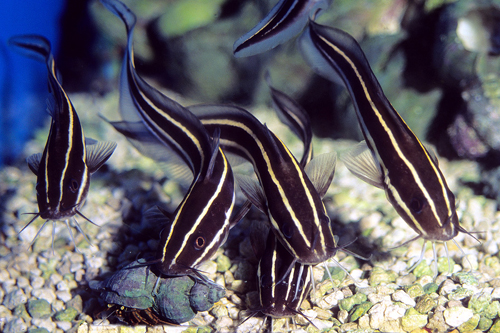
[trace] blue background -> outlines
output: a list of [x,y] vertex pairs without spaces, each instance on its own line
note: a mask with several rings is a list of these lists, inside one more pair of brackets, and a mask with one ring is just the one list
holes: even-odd
[[0,116],[0,165],[18,162],[20,158],[24,158],[21,153],[25,142],[33,136],[36,128],[42,126],[48,114],[46,113],[47,83],[47,71],[45,65],[16,53],[7,44],[8,39],[13,35],[22,34],[40,34],[51,40],[53,53],[57,54],[60,30],[59,23],[64,5],[64,0],[0,0],[0,105],[1,109]]

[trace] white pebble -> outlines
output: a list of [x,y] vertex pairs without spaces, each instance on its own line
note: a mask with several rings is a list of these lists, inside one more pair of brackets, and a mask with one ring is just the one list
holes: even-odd
[[39,327],[44,328],[50,332],[52,332],[55,330],[56,326],[54,322],[53,322],[51,318],[43,319],[33,318],[32,321],[32,325]]
[[239,318],[239,312],[240,312],[238,308],[236,307],[230,307],[232,308],[228,308],[228,314],[230,318],[234,320],[238,320]]
[[338,313],[338,319],[341,323],[345,323],[349,315],[347,311],[345,310],[340,310]]
[[497,287],[496,289],[495,287],[491,293],[491,295],[492,299],[499,299],[500,297],[500,288]]
[[42,277],[38,276],[34,276],[36,277],[32,277],[31,284],[32,288],[35,289],[39,289],[43,287],[45,283],[45,281]]
[[359,281],[364,273],[365,272],[360,269],[354,269],[350,271],[351,276],[355,279]]
[[233,325],[233,320],[227,316],[220,317],[222,318],[217,319],[215,326],[218,328],[229,327]]
[[446,324],[447,324],[452,327],[457,327],[466,322],[471,318],[474,314],[472,309],[465,308],[461,306],[446,309],[443,313],[445,320]]
[[359,328],[363,330],[368,330],[372,327],[370,327],[370,322],[369,315],[366,314],[359,318]]
[[39,299],[44,299],[51,304],[51,303],[55,301],[56,297],[54,292],[52,289],[46,288],[41,288],[39,289],[34,289],[31,294],[35,297]]
[[19,276],[17,279],[17,285],[18,287],[23,289],[29,286],[30,285],[29,281],[26,277],[22,276]]
[[445,281],[445,282],[441,288],[441,294],[443,295],[447,295],[451,293],[456,290],[459,286],[451,282],[449,282]]
[[379,303],[384,301],[389,302],[390,302],[391,296],[389,295],[382,295],[374,293],[368,295],[368,300],[372,303],[374,304]]
[[63,280],[59,282],[58,282],[56,286],[57,290],[60,291],[68,291],[69,289],[67,281]]
[[10,279],[2,281],[2,288],[5,292],[6,294],[9,293],[15,289],[17,289],[16,286],[16,280],[14,279]]
[[393,304],[389,304],[391,305],[388,305],[385,311],[385,318],[388,320],[396,320],[403,317],[406,312],[406,310],[404,307]]
[[52,308],[53,311],[56,312],[61,311],[65,309],[65,303],[60,300],[56,300],[51,304]]
[[384,314],[387,307],[386,302],[376,303],[369,311],[370,321],[370,327],[373,329],[379,329],[384,321]]
[[317,317],[317,312],[312,309],[307,309],[309,310],[304,310],[303,313],[308,319],[313,319]]
[[311,321],[314,325],[317,328],[321,331],[326,330],[333,327],[333,322],[331,321],[322,320],[317,318],[313,318],[315,319],[311,319]]
[[83,263],[79,262],[75,262],[77,263],[72,263],[70,267],[70,272],[73,273],[74,273],[79,270],[83,268]]
[[365,230],[377,227],[382,218],[382,214],[379,212],[374,212],[362,218],[360,222],[360,228],[361,230]]
[[64,302],[67,302],[72,299],[72,296],[70,292],[68,291],[57,291],[56,294],[58,299]]
[[0,323],[10,320],[13,317],[10,310],[5,306],[4,305],[0,305]]
[[5,281],[10,279],[10,276],[8,270],[0,270],[0,281]]
[[407,293],[402,290],[398,290],[392,294],[392,298],[394,301],[398,301],[403,303],[412,307],[415,307],[416,303]]
[[56,273],[53,273],[49,278],[50,282],[54,285],[56,285],[63,280],[63,278],[60,274]]
[[237,326],[236,331],[237,332],[251,332],[255,331],[256,328],[259,333],[262,326],[263,320],[262,318],[252,317],[247,320],[243,323]]
[[27,331],[28,327],[22,318],[16,318],[14,319],[5,325],[4,329],[6,333],[23,332]]
[[103,265],[104,267],[104,259],[100,257],[93,256],[91,257],[87,257],[86,264],[89,268],[101,268]]
[[60,330],[61,329],[66,332],[70,330],[72,327],[72,323],[70,322],[63,321],[59,321],[58,323],[57,321],[57,326]]
[[482,248],[486,251],[485,252],[491,255],[498,253],[499,249],[498,245],[496,240],[490,240],[485,242],[482,244]]

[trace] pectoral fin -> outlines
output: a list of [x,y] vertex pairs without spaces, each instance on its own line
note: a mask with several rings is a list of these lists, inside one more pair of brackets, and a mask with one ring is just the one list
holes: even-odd
[[308,163],[304,169],[309,178],[319,194],[322,198],[325,195],[332,181],[334,176],[337,158],[337,154],[334,152],[323,154],[318,156],[314,158]]
[[380,170],[379,166],[372,153],[364,140],[352,150],[341,156],[341,159],[349,170],[349,171],[362,180],[377,187],[384,189],[383,177]]
[[259,183],[255,180],[248,176],[242,175],[235,175],[236,180],[241,189],[244,193],[248,200],[261,211],[265,213],[267,212],[267,201],[263,190]]
[[43,155],[42,153],[37,153],[32,155],[27,158],[27,162],[30,169],[35,175],[38,175],[39,166]]
[[92,173],[96,172],[110,157],[114,151],[116,147],[116,142],[99,142],[91,145],[86,145],[86,163],[89,169],[89,172]]

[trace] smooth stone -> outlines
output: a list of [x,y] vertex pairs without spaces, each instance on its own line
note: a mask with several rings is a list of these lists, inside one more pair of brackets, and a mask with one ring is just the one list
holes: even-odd
[[394,301],[398,301],[403,303],[412,307],[415,307],[416,303],[407,293],[402,290],[399,290],[392,294],[392,298]]
[[457,327],[471,319],[474,314],[472,310],[470,309],[459,306],[450,308],[444,310],[443,314],[446,324],[447,324],[452,327]]
[[37,298],[39,299],[43,299],[50,303],[54,302],[56,299],[56,295],[52,289],[46,288],[42,288],[40,289],[36,289],[31,292],[32,296]]
[[429,295],[425,295],[419,300],[415,307],[415,310],[422,314],[426,314],[437,306],[437,302]]
[[16,318],[12,320],[8,322],[7,322],[3,328],[3,332],[6,333],[16,333],[23,332],[27,331],[28,327],[26,323],[20,318]]
[[27,302],[27,297],[22,289],[15,289],[4,297],[3,305],[5,305],[9,310],[13,310],[15,308],[19,305]]
[[69,322],[70,322],[75,319],[78,314],[78,311],[75,309],[71,307],[68,307],[68,308],[59,312],[55,314],[54,318],[56,321]]
[[411,307],[401,319],[401,324],[404,330],[408,332],[410,332],[416,329],[424,327],[428,322],[428,317],[429,316],[420,314],[419,312],[412,308]]
[[52,312],[50,304],[47,300],[43,299],[38,299],[36,300],[32,300],[28,302],[28,311],[31,317],[36,318],[43,319],[48,318],[51,316]]

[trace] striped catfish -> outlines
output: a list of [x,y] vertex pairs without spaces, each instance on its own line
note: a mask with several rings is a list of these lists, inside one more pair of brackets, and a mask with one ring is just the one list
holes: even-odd
[[[257,271],[257,276],[260,305],[258,312],[275,318],[284,317],[292,317],[299,314],[305,317],[300,310],[301,303],[309,293],[312,285],[312,270],[310,265],[294,263],[294,257],[277,239],[272,231],[267,237],[265,251],[256,254],[260,258]],[[312,140],[312,131],[309,118],[306,112],[291,98],[271,85],[269,75],[267,79],[274,108],[282,122],[286,124],[302,141],[304,145],[304,149],[300,164],[304,168],[313,158]],[[254,249],[262,248],[261,244],[254,244]]]
[[423,145],[392,106],[384,94],[362,50],[354,38],[342,30],[320,25],[311,21],[299,41],[304,56],[315,71],[335,82],[341,82],[349,90],[365,140],[342,159],[351,172],[366,182],[385,190],[388,199],[404,220],[418,235],[415,239],[420,237],[431,242],[452,240],[459,232],[468,232],[459,225],[455,204],[455,197],[448,187],[444,176],[439,168],[436,156]]
[[35,239],[48,221],[64,220],[67,226],[74,243],[73,236],[67,220],[72,218],[78,230],[86,237],[75,218],[76,214],[93,223],[79,211],[85,201],[89,189],[90,175],[98,170],[108,159],[116,148],[116,144],[112,142],[97,143],[95,140],[85,139],[82,127],[75,109],[59,81],[50,43],[45,37],[38,35],[22,35],[12,37],[9,42],[16,50],[32,58],[46,63],[48,74],[48,86],[50,94],[47,104],[47,110],[52,118],[49,135],[43,153],[35,154],[27,158],[28,166],[37,177],[37,199],[39,211],[27,225],[23,228],[21,232],[36,219],[40,217],[47,220],[37,234]]
[[235,198],[233,176],[231,168],[219,145],[219,132],[216,128],[212,129],[213,140],[199,120],[185,108],[162,94],[143,80],[136,72],[133,51],[133,33],[136,17],[124,4],[116,0],[100,0],[106,7],[123,21],[127,30],[128,42],[121,72],[120,111],[123,121],[111,123],[115,128],[130,139],[142,153],[161,161],[167,160],[171,157],[178,158],[190,170],[194,177],[185,197],[174,213],[172,220],[162,231],[156,266],[162,274],[171,276],[188,275],[202,277],[194,267],[206,259],[211,257],[226,238],[229,230]]
[[261,53],[274,48],[299,34],[307,24],[309,19],[317,16],[321,11],[327,9],[332,0],[280,0],[271,10],[266,17],[247,33],[242,36],[234,43],[233,50],[235,57],[245,57]]
[[[247,111],[238,107],[219,105],[200,105],[188,107],[196,115],[210,132],[219,127],[221,144],[225,150],[241,156],[252,163],[260,184],[247,177],[239,177],[239,185],[248,198],[254,205],[268,216],[273,231],[279,240],[294,257],[295,261],[305,264],[317,264],[333,256],[338,249],[331,227],[330,221],[320,195],[326,193],[333,177],[336,159],[336,153],[327,154],[311,162],[306,168],[302,167],[281,140]],[[304,170],[317,176],[314,185]]]
[[312,271],[309,265],[295,263],[293,258],[285,247],[278,241],[273,233],[269,233],[266,245],[266,250],[259,262],[257,273],[258,277],[258,288],[261,307],[259,311],[268,316],[275,317],[292,317],[299,314],[307,318],[301,313],[300,308],[302,302],[308,295],[311,289],[312,283]]

